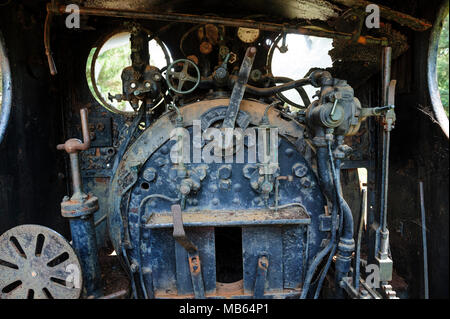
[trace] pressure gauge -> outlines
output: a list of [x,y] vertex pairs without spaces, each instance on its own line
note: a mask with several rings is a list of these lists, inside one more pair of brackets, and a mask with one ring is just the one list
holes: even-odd
[[249,28],[239,27],[237,34],[240,40],[245,43],[251,43],[255,42],[258,38],[260,34],[260,30],[259,29],[255,29]]

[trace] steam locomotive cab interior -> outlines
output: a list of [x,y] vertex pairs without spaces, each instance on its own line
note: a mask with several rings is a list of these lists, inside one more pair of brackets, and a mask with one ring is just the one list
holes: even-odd
[[[248,1],[244,3],[212,1],[69,1],[6,1],[0,13],[4,102],[9,100],[10,113],[0,150],[0,298],[9,298],[189,298],[328,298],[385,299],[423,297],[424,283],[434,297],[448,296],[448,206],[448,120],[435,105],[429,78],[429,51],[449,1],[420,2],[380,1],[371,12],[366,1]],[[81,285],[67,285],[68,265],[81,268]],[[424,247],[420,213],[426,211],[428,251]],[[39,263],[45,271],[30,271]]]

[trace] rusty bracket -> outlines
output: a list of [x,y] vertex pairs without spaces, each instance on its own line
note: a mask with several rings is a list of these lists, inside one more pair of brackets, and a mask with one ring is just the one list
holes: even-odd
[[384,122],[384,129],[387,131],[391,131],[394,127],[394,126],[396,119],[396,115],[394,110],[395,106],[395,98],[396,80],[391,80],[388,89],[388,106],[391,108],[385,113]]
[[265,286],[267,274],[269,263],[268,257],[265,255],[261,255],[258,260],[256,274],[254,290],[254,299],[260,299],[264,296]]
[[199,256],[198,251],[194,253],[188,253],[188,256],[189,266],[195,299],[205,299],[204,285],[202,277],[200,257]]
[[[379,7],[381,16],[386,19],[397,22],[398,24],[406,26],[412,29],[412,30],[421,32],[429,29],[432,25],[431,23],[425,20],[416,18],[404,13],[393,10],[385,6],[377,5]],[[332,2],[346,6],[346,7],[357,8],[365,10],[368,5],[373,4],[371,1],[363,0],[331,0]]]

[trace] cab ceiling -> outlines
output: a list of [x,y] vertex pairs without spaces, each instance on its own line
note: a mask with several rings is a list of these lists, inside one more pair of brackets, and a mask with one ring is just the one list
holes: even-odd
[[[173,12],[180,13],[194,13],[212,14],[234,16],[238,13],[240,17],[263,15],[269,20],[288,19],[295,19],[318,20],[325,21],[331,18],[339,16],[342,10],[337,6],[324,0],[229,0],[225,1],[221,0],[87,0],[78,2],[86,7],[139,11],[143,10],[161,13],[169,13]],[[68,0],[65,4],[74,3],[74,0]]]

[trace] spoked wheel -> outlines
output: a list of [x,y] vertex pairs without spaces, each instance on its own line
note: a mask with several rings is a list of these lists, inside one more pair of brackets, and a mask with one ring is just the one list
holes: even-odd
[[20,225],[9,230],[0,237],[0,299],[74,299],[79,298],[82,288],[82,275],[79,261],[74,251],[66,239],[56,232],[46,227],[38,225]]
[[[166,81],[170,89],[177,93],[182,94],[187,94],[193,92],[198,86],[200,82],[201,78],[200,70],[194,62],[190,60],[186,59],[180,59],[175,61],[168,66],[167,71]],[[191,82],[192,86],[190,89],[183,89],[188,82]],[[195,75],[193,76],[189,74],[189,68],[193,68],[195,71]],[[175,71],[175,66],[181,66],[181,71]]]

